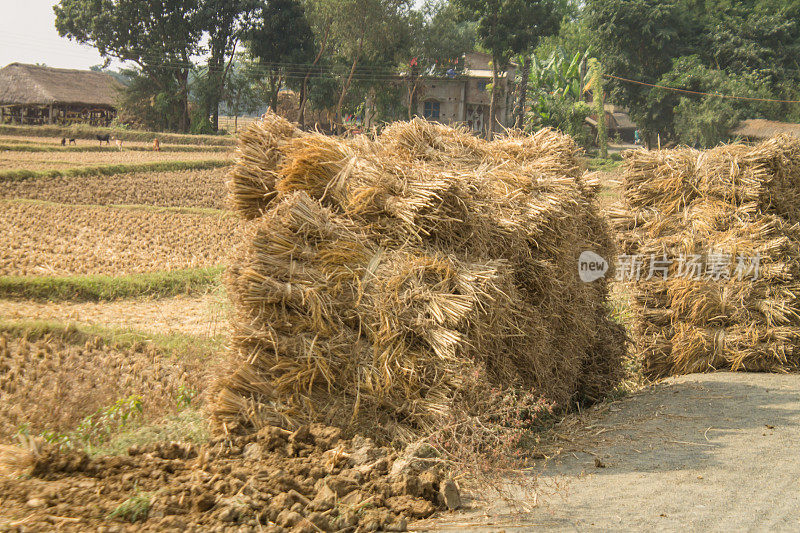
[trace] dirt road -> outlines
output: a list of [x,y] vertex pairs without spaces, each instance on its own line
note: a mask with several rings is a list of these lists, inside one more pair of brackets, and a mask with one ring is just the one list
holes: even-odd
[[502,501],[470,502],[477,508],[445,517],[433,523],[417,524],[416,529],[491,531],[600,531],[799,531],[800,523],[800,375],[786,375],[718,373],[674,378],[613,403],[584,418],[589,424],[578,432],[566,432],[562,452],[545,466],[538,468],[538,500],[531,511],[514,515]]

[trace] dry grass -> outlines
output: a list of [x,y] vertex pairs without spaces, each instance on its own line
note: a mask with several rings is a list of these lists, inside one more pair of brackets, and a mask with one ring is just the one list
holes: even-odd
[[102,205],[125,204],[150,205],[168,207],[191,207],[224,209],[226,205],[225,177],[227,169],[219,169],[122,174],[111,177],[99,176],[73,177],[46,177],[28,180],[0,182],[0,199],[22,198],[70,204],[91,204]]
[[375,141],[360,136],[346,141],[315,134],[301,134],[285,121],[270,115],[242,136],[241,155],[229,182],[233,207],[246,218],[254,219],[229,277],[229,290],[237,312],[231,373],[223,378],[214,416],[227,428],[273,424],[291,427],[311,419],[405,442],[430,433],[455,412],[467,422],[464,428],[491,421],[490,388],[511,389],[547,398],[561,407],[602,398],[619,380],[624,346],[622,328],[608,319],[606,282],[582,283],[578,278],[577,257],[588,248],[610,257],[612,244],[607,228],[597,213],[595,189],[581,178],[577,150],[569,137],[547,130],[530,137],[512,135],[489,144],[465,132],[417,120],[391,126]]
[[100,152],[24,152],[10,151],[0,152],[0,170],[25,170],[36,171],[98,165],[146,163],[168,161],[201,161],[216,160],[225,161],[231,156],[224,152],[154,152],[124,151]]
[[154,209],[132,209],[85,206],[68,206],[7,201],[0,203],[0,226],[5,228],[0,246],[0,275],[48,275],[103,274],[113,275],[212,266],[223,263],[233,244],[237,221],[227,216],[179,213]]
[[85,417],[123,398],[135,395],[143,397],[143,411],[146,417],[154,417],[174,410],[182,390],[202,391],[205,387],[208,362],[197,356],[191,357],[171,358],[153,347],[140,346],[135,348],[119,349],[107,346],[98,338],[88,340],[82,345],[72,344],[58,335],[29,340],[24,337],[11,337],[5,333],[0,333],[0,390],[4,398],[0,405],[0,440],[9,442],[17,431],[24,429],[32,434],[48,431],[59,433],[69,431]]
[[[756,371],[787,371],[800,366],[800,250],[800,141],[783,135],[754,147],[739,144],[723,146],[704,152],[687,149],[652,152],[640,150],[628,152],[625,165],[625,210],[611,210],[626,253],[675,257],[699,254],[705,263],[713,252],[730,254],[731,279],[682,279],[676,276],[678,264],[673,264],[669,281],[658,278],[636,286],[635,304],[637,344],[649,377],[724,369]],[[733,275],[739,256],[750,258],[760,255],[759,279]]]

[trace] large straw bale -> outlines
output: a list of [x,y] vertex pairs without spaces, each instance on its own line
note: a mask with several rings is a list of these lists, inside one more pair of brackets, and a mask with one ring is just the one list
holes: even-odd
[[[800,140],[782,135],[753,147],[741,144],[724,145],[704,152],[687,148],[662,151],[639,150],[626,152],[625,173],[625,209],[613,211],[612,219],[620,234],[622,252],[638,255],[648,261],[651,256],[675,258],[700,255],[705,269],[721,254],[729,255],[731,277],[716,279],[705,270],[698,279],[680,278],[674,262],[665,281],[659,273],[654,279],[636,283],[637,346],[643,356],[646,372],[653,377],[721,369],[763,371],[787,371],[800,367],[800,224]],[[759,274],[746,269],[737,274],[740,257],[743,261],[758,256]]]
[[229,177],[233,206],[251,223],[227,279],[235,310],[232,358],[229,373],[220,377],[214,418],[226,428],[256,428],[269,424],[292,428],[314,420],[383,438],[407,441],[435,430],[457,404],[478,408],[490,389],[514,387],[533,391],[561,405],[601,399],[619,380],[626,336],[608,317],[606,281],[584,283],[578,278],[577,257],[587,249],[609,258],[614,250],[608,227],[598,215],[593,187],[581,180],[576,147],[568,137],[546,130],[531,137],[511,136],[489,143],[462,131],[416,119],[388,127],[375,141],[362,136],[346,140],[313,133],[300,133],[270,116],[242,136],[241,158]]

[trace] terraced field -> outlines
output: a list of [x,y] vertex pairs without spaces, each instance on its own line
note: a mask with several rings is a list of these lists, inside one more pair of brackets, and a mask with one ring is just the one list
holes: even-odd
[[97,141],[78,139],[77,144],[63,148],[58,136],[10,135],[8,127],[0,137],[0,225],[6,229],[0,235],[0,405],[0,445],[18,441],[19,435],[34,435],[47,441],[87,446],[114,446],[115,438],[127,432],[163,435],[165,419],[181,419],[175,439],[205,434],[204,418],[198,414],[204,402],[207,372],[218,363],[227,332],[227,299],[219,283],[228,252],[234,247],[241,222],[225,209],[225,177],[233,148],[229,145],[208,145],[215,139],[176,137],[177,144],[162,143],[161,152],[153,152],[149,141],[124,141],[122,149],[99,147]]

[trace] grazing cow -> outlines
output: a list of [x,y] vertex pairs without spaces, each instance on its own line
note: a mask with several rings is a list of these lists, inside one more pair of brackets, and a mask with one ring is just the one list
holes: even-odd
[[62,147],[66,146],[67,140],[66,138],[62,138],[61,143],[61,145]]
[[109,133],[104,135],[96,135],[97,140],[100,141],[100,145],[102,146],[103,141],[104,143],[105,141],[107,145],[110,145],[110,141],[111,137]]
[[71,138],[70,137],[69,142],[70,145],[75,144],[77,146],[76,140],[75,138]]

